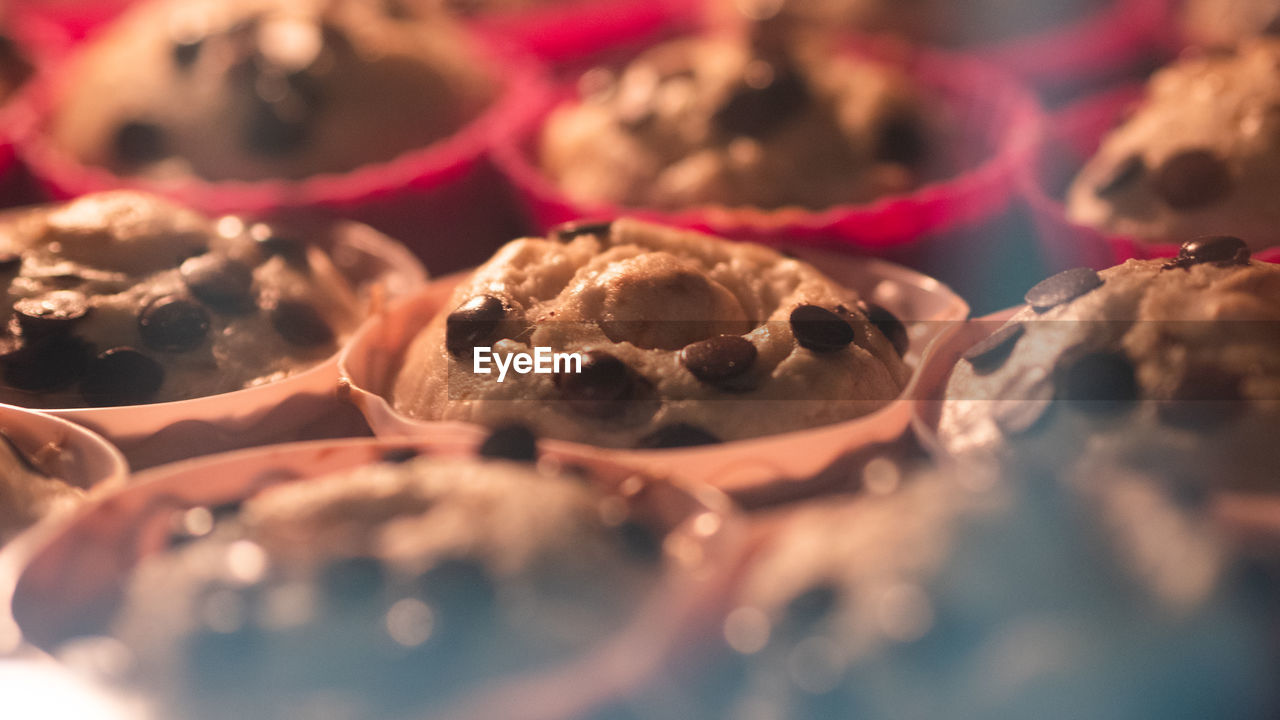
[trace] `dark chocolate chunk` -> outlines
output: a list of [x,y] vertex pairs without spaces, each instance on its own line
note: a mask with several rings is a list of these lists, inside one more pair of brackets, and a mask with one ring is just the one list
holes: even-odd
[[495,429],[492,433],[481,445],[478,450],[479,455],[489,458],[528,462],[536,461],[538,456],[537,437],[527,426],[512,424]]
[[204,42],[203,38],[175,40],[173,44],[172,53],[173,61],[177,67],[184,70],[191,67],[195,63],[198,58]]
[[1025,302],[1036,310],[1042,312],[1069,302],[1090,292],[1103,284],[1103,280],[1096,271],[1088,268],[1077,268],[1059,273],[1037,284],[1024,295]]
[[302,149],[310,138],[313,123],[309,114],[296,111],[289,105],[283,102],[269,102],[259,98],[252,102],[244,134],[244,143],[249,152],[268,157],[279,157],[294,153]]
[[477,347],[489,345],[494,339],[494,335],[507,315],[507,307],[500,298],[490,295],[482,295],[473,298],[462,304],[449,315],[446,321],[446,349],[456,357],[462,357],[472,352]]
[[886,117],[880,124],[877,132],[876,159],[881,161],[897,163],[911,167],[921,165],[928,158],[929,146],[927,135],[919,117],[905,112],[899,112]]
[[794,309],[790,316],[790,324],[794,335],[800,346],[815,352],[835,352],[848,347],[855,339],[855,332],[849,322],[830,310],[814,305],[801,305]]
[[31,336],[68,331],[73,325],[87,316],[91,309],[85,296],[77,291],[61,290],[34,297],[20,299],[14,305],[14,313],[24,333]]
[[1026,435],[1037,429],[1047,416],[1054,405],[1055,390],[1052,383],[1046,380],[1037,383],[1024,390],[1018,398],[994,401],[993,419],[998,429],[1007,436]]
[[1231,236],[1206,236],[1189,241],[1183,244],[1176,259],[1164,265],[1163,269],[1189,268],[1194,265],[1211,263],[1221,265],[1248,265],[1252,255],[1246,242],[1239,238]]
[[554,381],[562,396],[573,404],[577,412],[601,418],[621,415],[625,409],[623,403],[631,398],[635,389],[635,381],[631,371],[623,361],[603,351],[590,351],[582,354],[581,373],[561,372],[555,376]]
[[550,236],[560,242],[568,242],[580,236],[589,235],[601,237],[608,237],[612,229],[612,221],[579,221],[562,224],[552,230]]
[[1132,185],[1144,175],[1146,170],[1144,161],[1140,155],[1129,155],[1104,176],[1095,189],[1095,194],[1100,197],[1110,196]]
[[83,375],[91,357],[91,346],[83,340],[72,336],[59,334],[29,340],[0,359],[6,384],[17,389],[30,392],[49,392],[67,387]]
[[694,447],[718,444],[722,442],[718,437],[706,430],[697,426],[685,423],[674,423],[660,428],[644,438],[638,443],[637,447],[643,449],[668,449]]
[[183,297],[169,295],[156,298],[141,310],[137,320],[139,332],[144,343],[151,349],[172,352],[187,352],[199,347],[206,337],[210,327],[210,318],[208,312],[196,302]]
[[1002,365],[1025,332],[1025,326],[1020,323],[1013,323],[1003,326],[991,335],[971,347],[962,355],[962,359],[968,362],[978,371],[990,372]]
[[237,261],[208,254],[187,259],[180,265],[180,275],[194,296],[204,304],[221,313],[234,314],[250,311],[253,306],[253,274],[251,269]]
[[889,310],[876,303],[864,303],[870,321],[891,343],[899,356],[904,356],[909,348],[909,334],[905,324]]
[[168,143],[164,130],[156,124],[142,121],[131,121],[123,124],[116,131],[113,141],[113,150],[116,160],[125,165],[138,166],[153,163],[163,159],[170,154]]
[[1097,415],[1114,415],[1129,409],[1132,403],[1139,399],[1141,392],[1133,364],[1123,352],[1093,351],[1070,360],[1059,366],[1057,373],[1058,398],[1075,404],[1083,411]]
[[1178,153],[1165,160],[1156,170],[1150,181],[1155,193],[1174,209],[1189,210],[1212,204],[1226,197],[1232,191],[1232,178],[1230,169],[1224,161],[1210,149],[1194,149]]
[[290,265],[299,269],[306,270],[310,269],[306,244],[298,239],[279,232],[274,228],[268,225],[259,223],[254,225],[250,230],[250,235],[256,242],[262,253],[267,257],[281,257]]
[[319,574],[319,584],[327,601],[333,605],[342,608],[350,608],[357,607],[378,597],[382,591],[386,577],[385,569],[381,561],[375,558],[366,556],[353,556],[332,560],[323,567]]
[[89,363],[80,385],[81,392],[86,402],[93,406],[118,406],[142,404],[150,401],[161,388],[165,375],[164,369],[158,362],[134,349],[126,347],[117,347],[105,351]]
[[784,617],[790,630],[805,632],[817,622],[828,616],[839,605],[841,598],[840,588],[831,582],[823,582],[808,589],[792,598],[787,604]]
[[746,79],[739,83],[724,103],[714,114],[713,122],[723,133],[733,136],[766,137],[781,129],[809,100],[809,91],[804,80],[797,71],[787,65],[773,67],[772,77],[763,82],[756,82]]
[[0,272],[13,272],[18,270],[21,266],[23,261],[20,254],[9,252],[2,252],[0,255]]
[[1226,424],[1242,415],[1248,404],[1242,393],[1240,378],[1211,368],[1205,368],[1186,375],[1167,401],[1162,402],[1158,407],[1159,416],[1163,422],[1176,427],[1197,430],[1209,430]]
[[698,380],[710,384],[722,383],[741,376],[750,370],[758,356],[758,350],[752,342],[740,336],[723,335],[689,345],[682,349],[679,356],[681,362]]
[[644,562],[652,563],[660,561],[663,555],[663,549],[664,537],[654,529],[643,523],[628,519],[619,524],[615,530],[626,552],[633,557]]
[[420,456],[419,450],[410,447],[385,450],[381,455],[381,461],[390,464],[403,464],[411,461]]
[[302,348],[314,348],[332,344],[335,340],[335,334],[329,323],[314,305],[302,300],[282,299],[277,302],[268,311],[273,328],[289,343]]

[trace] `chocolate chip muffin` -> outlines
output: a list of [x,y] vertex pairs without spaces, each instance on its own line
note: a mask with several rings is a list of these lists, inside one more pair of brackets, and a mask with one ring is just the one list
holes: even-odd
[[394,17],[375,0],[155,0],[134,8],[85,48],[68,68],[49,128],[53,141],[81,163],[105,167],[118,174],[168,178],[194,175],[209,180],[298,179],[383,162],[450,136],[491,103],[497,85],[466,38],[444,18],[426,22]]
[[[565,226],[544,239],[522,239],[510,243],[458,287],[449,304],[410,345],[389,394],[396,409],[414,418],[471,422],[492,427],[515,421],[531,425],[543,436],[612,447],[670,447],[736,440],[824,425],[865,415],[897,398],[910,374],[900,355],[907,343],[906,327],[884,309],[867,304],[811,266],[766,248],[623,219],[611,223]],[[568,361],[546,373],[483,373],[476,356],[530,354],[537,348],[579,356],[580,366]]]
[[67,204],[13,211],[0,220],[0,269],[7,287],[7,322],[0,341],[0,401],[28,407],[49,408],[126,405],[181,400],[227,392],[280,379],[314,366],[337,350],[339,341],[359,322],[360,304],[354,291],[324,252],[263,224],[246,225],[233,217],[215,222],[159,199],[134,192],[115,192],[83,197]]
[[1178,259],[1132,261],[1099,273],[1086,269],[1066,271],[1037,285],[1025,296],[1028,304],[992,336],[969,350],[956,366],[947,385],[939,429],[943,443],[955,453],[995,451],[1036,464],[1060,465],[1065,473],[1084,456],[1101,455],[1193,487],[1274,488],[1277,456],[1273,433],[1280,419],[1280,266],[1251,261],[1245,242],[1233,237],[1208,237],[1184,244]]
[[751,32],[684,38],[650,49],[618,72],[596,68],[582,77],[582,99],[559,106],[546,121],[536,148],[543,169],[569,199],[577,203],[673,210],[706,205],[773,209],[791,207],[817,209],[909,191],[924,179],[940,175],[945,164],[941,112],[905,74],[887,66],[831,52],[821,43],[800,43],[788,32],[764,24]]
[[4,430],[0,428],[0,547],[19,532],[45,517],[71,509],[83,499],[85,491],[42,469],[43,461],[60,452],[53,442],[40,449],[34,457],[20,449]]
[[[651,602],[677,561],[664,551],[668,519],[652,502],[650,482],[637,475],[620,485],[601,481],[589,471],[562,475],[543,465],[513,460],[420,456],[396,450],[382,464],[272,487],[236,506],[176,511],[170,549],[144,559],[132,574],[108,631],[133,653],[137,685],[160,698],[160,706],[188,718],[297,718],[337,707],[341,717],[382,718],[437,717],[439,711],[506,678],[551,668],[588,655],[628,625],[646,602]],[[509,452],[510,441],[489,444]]]
[[1199,45],[1217,48],[1234,46],[1243,39],[1258,35],[1274,35],[1280,32],[1280,3],[1275,0],[1186,0],[1183,5],[1181,22],[1184,33],[1189,40]]
[[1150,240],[1183,241],[1205,234],[1227,233],[1246,238],[1255,249],[1279,243],[1280,209],[1272,199],[1280,185],[1280,171],[1275,170],[1279,151],[1272,140],[1280,125],[1271,100],[1280,97],[1280,78],[1275,69],[1280,61],[1280,38],[1247,40],[1235,51],[1203,53],[1188,56],[1153,75],[1145,97],[1122,124],[1103,140],[1101,148],[1077,176],[1068,193],[1068,215],[1075,221],[1108,232]]

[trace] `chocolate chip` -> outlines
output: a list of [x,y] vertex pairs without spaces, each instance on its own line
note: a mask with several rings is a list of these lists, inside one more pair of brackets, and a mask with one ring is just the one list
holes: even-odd
[[840,602],[842,594],[839,587],[832,582],[824,582],[808,589],[792,598],[787,604],[784,616],[789,628],[795,631],[805,632],[814,624],[831,614]]
[[907,327],[891,311],[875,303],[864,303],[870,321],[890,342],[899,356],[904,356],[908,351],[910,342]]
[[85,296],[77,291],[64,290],[51,292],[40,296],[20,299],[13,306],[16,317],[24,333],[32,336],[66,331],[89,314],[91,309]]
[[308,257],[306,244],[295,238],[281,233],[271,226],[259,223],[250,228],[250,235],[255,241],[261,252],[267,257],[281,257],[290,265],[298,269],[309,270],[310,266]]
[[1057,369],[1058,398],[1075,404],[1083,411],[1096,415],[1115,415],[1128,409],[1140,396],[1140,389],[1133,364],[1123,352],[1097,351],[1087,353],[1067,362]]
[[671,449],[704,446],[718,444],[722,442],[718,437],[706,430],[697,426],[685,423],[675,423],[662,427],[640,440],[637,447],[643,449]]
[[12,272],[17,270],[21,267],[23,260],[20,254],[8,252],[0,253],[0,272]]
[[144,343],[151,349],[172,352],[187,352],[199,347],[207,335],[210,327],[209,313],[200,305],[186,298],[175,296],[162,296],[151,301],[139,314],[137,321],[140,335]]
[[620,524],[614,529],[625,551],[631,556],[642,561],[651,563],[660,561],[663,556],[664,537],[648,525],[629,519]]
[[538,456],[537,437],[533,432],[523,425],[514,424],[498,428],[484,441],[478,450],[479,456],[495,459],[503,459],[521,462],[531,462],[536,461]]
[[89,404],[95,406],[118,406],[142,404],[151,400],[163,384],[165,374],[164,369],[158,362],[132,348],[119,347],[106,350],[89,363],[80,385],[81,393]]
[[983,340],[969,348],[961,357],[980,372],[990,372],[1002,365],[1025,332],[1025,326],[1020,323],[1014,323],[1005,325]]
[[844,349],[855,340],[855,331],[849,323],[834,312],[815,305],[801,305],[794,309],[790,316],[790,324],[794,335],[800,346],[815,352],[834,352]]
[[1128,155],[1124,160],[1112,168],[1110,172],[1103,176],[1094,191],[1097,196],[1102,197],[1110,196],[1130,186],[1143,176],[1147,170],[1141,155]]
[[221,313],[234,314],[246,312],[253,308],[253,271],[240,262],[214,255],[207,254],[188,259],[180,265],[180,275],[194,296],[204,304]]
[[335,341],[335,334],[329,323],[313,304],[299,300],[281,299],[268,311],[273,328],[291,345],[305,348],[311,348],[329,345]]
[[7,354],[0,360],[6,385],[28,392],[49,392],[67,387],[82,376],[90,360],[91,346],[81,339],[65,335],[54,335],[27,341],[16,350]]
[[1212,151],[1205,149],[1195,149],[1181,152],[1165,160],[1155,172],[1151,180],[1153,191],[1170,206],[1179,210],[1190,210],[1212,204],[1226,197],[1232,191],[1232,179],[1229,166]]
[[403,464],[412,461],[421,455],[416,448],[396,448],[384,451],[381,455],[381,462],[391,464]]
[[732,136],[767,137],[785,125],[809,100],[809,92],[805,82],[798,72],[786,65],[774,67],[772,77],[765,83],[742,81],[713,116],[713,123],[724,133]]
[[198,58],[204,42],[201,38],[187,40],[176,40],[173,45],[172,52],[173,61],[177,67],[184,70],[192,66]]
[[929,147],[927,135],[919,117],[904,112],[900,112],[889,116],[881,122],[877,132],[876,151],[876,160],[901,164],[908,166],[916,166],[924,162],[928,156]]
[[140,121],[131,121],[123,124],[116,131],[113,141],[113,150],[115,158],[122,164],[136,166],[150,164],[168,157],[170,153],[165,132],[156,124]]
[[1248,405],[1241,391],[1241,381],[1239,377],[1210,368],[1205,368],[1187,373],[1168,400],[1159,404],[1158,411],[1160,419],[1171,426],[1195,430],[1208,430],[1226,424],[1240,416]]
[[1038,312],[1043,312],[1073,300],[1090,292],[1103,284],[1103,280],[1094,270],[1087,268],[1077,268],[1059,273],[1037,284],[1025,294],[1024,301]]
[[551,230],[551,237],[560,242],[568,242],[578,237],[587,235],[607,238],[612,230],[613,221],[582,221],[562,224]]
[[456,357],[461,357],[473,352],[474,348],[491,344],[493,337],[507,314],[507,307],[500,298],[490,295],[481,295],[468,300],[453,311],[446,320],[446,349]]
[[1046,380],[1036,383],[1024,390],[1018,398],[994,401],[993,419],[998,429],[1007,436],[1014,437],[1028,434],[1037,429],[1048,415],[1054,404],[1055,390],[1051,382]]
[[1211,263],[1221,265],[1248,265],[1251,258],[1251,252],[1244,240],[1231,236],[1207,236],[1188,241],[1182,245],[1177,258],[1162,267],[1167,270],[1180,268],[1185,269],[1194,265]]
[[256,99],[252,102],[244,136],[245,147],[252,153],[269,157],[278,157],[288,155],[301,150],[307,143],[311,134],[312,123],[309,115],[294,111],[282,102],[270,102],[260,99]]
[[722,383],[741,376],[750,370],[758,356],[758,350],[752,342],[740,336],[723,335],[689,345],[682,349],[679,355],[681,363],[700,381],[710,384]]
[[604,418],[620,415],[625,409],[623,403],[631,398],[635,389],[635,382],[632,372],[623,361],[603,351],[590,351],[582,354],[581,373],[562,372],[555,375],[554,382],[563,397],[573,404],[575,410],[583,414]]

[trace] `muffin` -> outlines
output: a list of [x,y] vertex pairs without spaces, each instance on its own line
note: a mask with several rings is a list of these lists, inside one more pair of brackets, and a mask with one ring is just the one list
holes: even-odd
[[548,117],[536,142],[541,169],[571,201],[584,205],[676,210],[700,206],[821,209],[905,192],[942,173],[942,113],[903,72],[876,62],[831,54],[823,43],[803,43],[778,25],[759,25],[753,31],[681,38],[647,50],[620,70],[594,69],[582,77],[580,100],[563,103]]
[[498,83],[484,71],[466,37],[445,19],[426,22],[397,17],[382,3],[371,0],[195,0],[155,0],[130,10],[79,52],[69,68],[47,129],[55,145],[80,163],[105,168],[115,174],[163,179],[196,176],[208,180],[300,179],[387,161],[452,135],[492,103]]
[[[958,719],[1200,717],[1262,718],[1270,683],[1262,621],[1243,602],[1244,591],[1205,517],[1184,511],[1151,484],[1113,485],[1100,495],[1072,492],[1043,477],[1002,478],[985,467],[961,467],[952,472],[899,466],[888,469],[896,484],[861,496],[834,497],[776,511],[762,520],[771,526],[746,572],[723,625],[727,656],[710,676],[672,676],[698,709],[681,717],[815,720],[838,717]],[[643,697],[632,704],[633,718],[676,717],[649,712]],[[681,692],[664,686],[664,698]]]
[[1144,98],[1121,124],[1104,139],[1096,155],[1084,166],[1067,193],[1068,216],[1074,221],[1113,234],[1132,236],[1142,240],[1182,242],[1201,235],[1227,233],[1248,239],[1254,249],[1277,244],[1280,212],[1272,198],[1280,187],[1280,173],[1274,169],[1280,149],[1271,141],[1280,120],[1270,107],[1280,95],[1280,76],[1275,69],[1280,60],[1280,39],[1262,38],[1243,42],[1237,50],[1190,55],[1153,75]]
[[276,381],[314,366],[337,351],[340,340],[354,330],[362,314],[357,294],[326,254],[271,226],[226,218],[215,223],[198,214],[145,194],[122,191],[88,196],[65,204],[13,211],[0,220],[0,263],[7,285],[7,320],[0,341],[0,402],[42,408],[133,405],[203,397]]
[[[623,218],[612,223],[571,225],[553,231],[549,237],[514,240],[457,287],[448,306],[410,344],[388,395],[397,411],[422,420],[464,421],[492,427],[515,421],[531,426],[542,436],[611,447],[674,447],[742,439],[824,425],[868,414],[898,397],[910,374],[900,355],[907,341],[905,326],[885,310],[868,304],[809,265],[758,245],[736,243]],[[544,359],[545,371],[500,373],[496,361],[537,354],[538,349],[574,358]]]
[[1229,47],[1235,45],[1243,39],[1257,35],[1273,35],[1280,31],[1280,3],[1275,0],[1185,0],[1181,20],[1182,28],[1187,39],[1196,44],[1209,47]]
[[1066,473],[1084,457],[1109,457],[1113,465],[1143,468],[1195,493],[1210,488],[1275,490],[1276,445],[1273,438],[1280,409],[1280,266],[1252,261],[1245,242],[1220,235],[1187,242],[1175,260],[1133,260],[1099,273],[1086,269],[1068,270],[1037,285],[1025,296],[1028,303],[1008,323],[965,353],[948,379],[938,429],[942,444],[954,454],[993,453],[1041,467],[1058,466]]
[[[105,631],[133,657],[132,684],[157,700],[160,718],[180,707],[182,717],[312,718],[328,708],[341,717],[380,718],[437,717],[442,710],[514,677],[566,665],[592,653],[631,623],[678,563],[663,547],[674,526],[642,476],[604,480],[589,470],[564,470],[514,459],[531,457],[532,439],[512,431],[486,446],[496,457],[482,458],[389,451],[384,462],[322,477],[273,485],[236,505],[171,511],[174,529],[167,549],[142,559],[130,575]],[[64,658],[88,641],[63,645]]]

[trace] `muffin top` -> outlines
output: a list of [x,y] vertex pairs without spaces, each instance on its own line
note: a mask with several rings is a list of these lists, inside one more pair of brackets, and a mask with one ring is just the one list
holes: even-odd
[[449,136],[478,115],[494,98],[496,81],[485,72],[475,50],[446,17],[424,21],[399,17],[375,0],[154,0],[129,11],[81,52],[69,68],[49,130],[54,142],[82,163],[105,167],[118,174],[162,178],[194,175],[211,180],[297,179],[386,161]]
[[[399,411],[421,419],[466,421],[494,427],[514,420],[531,426],[542,436],[612,447],[672,447],[755,437],[831,423],[867,414],[898,397],[910,374],[900,355],[907,342],[906,328],[886,310],[868,304],[809,265],[764,247],[623,219],[612,223],[563,227],[547,238],[514,240],[461,284],[446,307],[409,346],[389,396]],[[580,364],[547,359],[547,372],[509,373],[500,381],[496,361],[483,373],[476,357],[531,355],[538,350],[579,356]]]
[[674,566],[663,550],[669,530],[650,502],[648,481],[637,476],[618,486],[601,483],[586,469],[577,475],[513,460],[418,456],[397,452],[386,463],[268,488],[235,508],[200,508],[177,513],[172,548],[144,559],[132,576],[109,631],[136,656],[137,682],[192,717],[293,718],[329,703],[347,710],[343,717],[422,717],[498,680],[582,657],[626,627]]
[[957,453],[1004,449],[1044,462],[1050,457],[1073,463],[1082,455],[1098,452],[1157,469],[1161,474],[1238,487],[1263,483],[1274,487],[1275,444],[1272,439],[1280,405],[1280,266],[1250,261],[1244,241],[1229,237],[1213,237],[1187,243],[1175,260],[1133,260],[1099,273],[1086,269],[1068,271],[1042,282],[1026,294],[1029,305],[957,363],[947,386],[939,430],[944,444]]
[[155,197],[133,192],[112,192],[84,197],[66,204],[13,211],[0,221],[0,268],[7,286],[7,322],[0,338],[0,402],[40,408],[128,405],[203,397],[278,380],[316,364],[336,351],[341,338],[352,331],[360,318],[359,298],[325,253],[262,224],[248,226],[232,217],[216,222]]
[[23,452],[4,431],[0,428],[0,547],[22,530],[49,515],[73,508],[84,498],[84,490],[55,477],[41,468],[42,461],[61,451],[52,443],[40,449],[34,457]]
[[824,51],[820,44],[797,43],[771,26],[747,32],[679,39],[648,50],[618,72],[596,68],[582,77],[580,101],[563,104],[552,113],[542,130],[538,151],[542,167],[569,198],[582,204],[606,204],[672,210],[701,205],[822,208],[912,190],[924,177],[939,173],[941,138],[939,113],[905,74],[887,66]]
[[1280,38],[1247,40],[1234,51],[1205,52],[1185,57],[1152,76],[1144,98],[1121,125],[1111,132],[1072,184],[1067,199],[1071,219],[1105,231],[1153,240],[1182,241],[1210,233],[1227,233],[1247,238],[1255,249],[1277,244],[1280,210],[1273,198],[1280,189],[1280,147],[1274,139],[1280,131],[1280,117],[1273,108],[1280,100]]
[[1280,0],[1185,0],[1182,10],[1182,29],[1186,37],[1196,44],[1209,47],[1231,47],[1246,38],[1257,35],[1273,35],[1280,31]]

